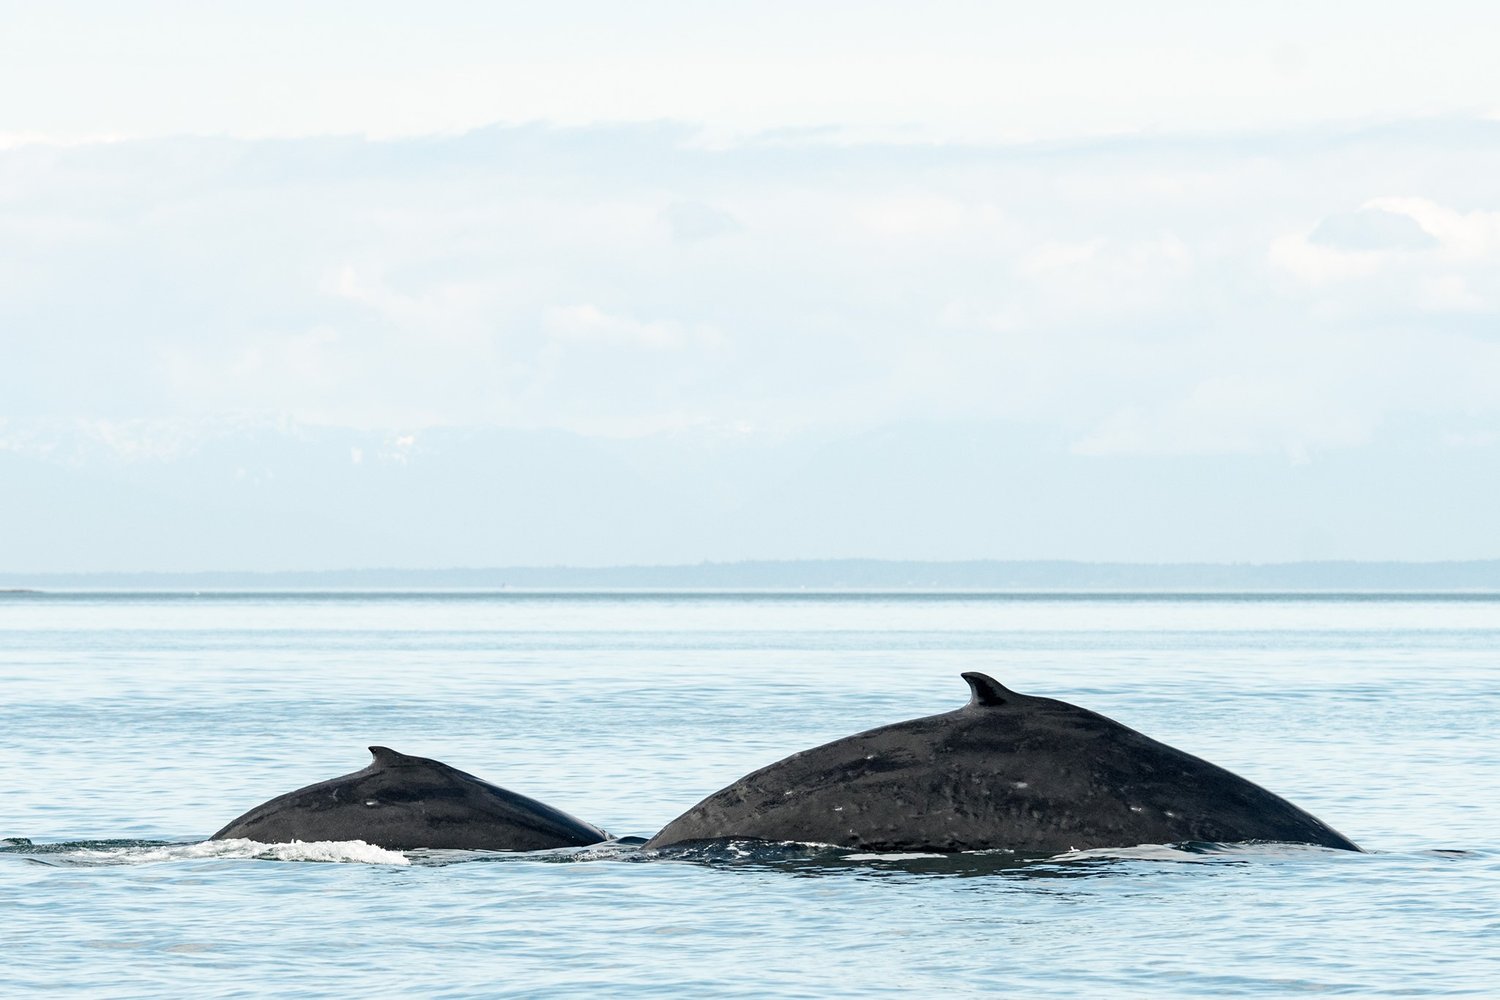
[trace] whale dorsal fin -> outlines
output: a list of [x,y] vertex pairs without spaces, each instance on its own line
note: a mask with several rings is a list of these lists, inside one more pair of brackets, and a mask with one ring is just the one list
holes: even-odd
[[965,672],[961,675],[968,684],[971,690],[970,706],[990,707],[1006,704],[1015,694],[992,678],[980,672]]
[[411,762],[416,759],[384,746],[369,746],[368,750],[372,755],[374,765],[385,766],[394,766]]

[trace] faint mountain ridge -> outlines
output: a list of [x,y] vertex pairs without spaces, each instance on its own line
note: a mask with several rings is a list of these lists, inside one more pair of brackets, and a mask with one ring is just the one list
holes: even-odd
[[[1315,564],[1319,562],[1459,563],[1500,554],[1500,522],[1491,515],[1500,440],[1447,446],[1438,431],[1390,438],[1380,447],[1340,449],[1293,460],[1278,454],[1110,456],[1080,454],[1057,431],[1006,421],[905,421],[861,431],[791,433],[713,428],[618,439],[547,428],[454,427],[372,430],[237,418],[187,428],[171,423],[67,425],[54,434],[16,420],[0,428],[0,581],[26,574],[125,572],[191,573],[229,567],[242,572],[324,571],[331,567],[681,567],[831,560],[840,575],[828,585],[855,586],[882,561],[926,566],[1041,565],[1059,559],[1074,567],[1063,577],[1035,576],[1040,587],[1113,587],[1111,566]],[[970,569],[944,569],[942,586],[1027,587],[1034,571],[965,583]],[[877,586],[903,586],[899,572],[880,570]],[[803,586],[801,576],[768,586]],[[508,583],[491,575],[482,586]]]

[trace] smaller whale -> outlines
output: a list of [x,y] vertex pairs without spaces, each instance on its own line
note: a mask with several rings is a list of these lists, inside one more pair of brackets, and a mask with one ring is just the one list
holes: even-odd
[[360,840],[388,850],[445,849],[508,851],[533,851],[594,844],[610,839],[606,832],[543,803],[495,785],[436,760],[406,755],[383,746],[370,746],[373,762],[362,770],[297,789],[263,803],[234,820],[209,839],[219,840],[243,838],[265,843]]
[[983,673],[963,673],[972,693],[969,703],[960,709],[866,731],[793,755],[747,775],[711,795],[667,825],[644,845],[647,850],[692,842],[733,839],[812,843],[887,852],[955,852],[1002,849],[1022,854],[1054,854],[1075,850],[1189,842],[1290,841],[1358,851],[1353,842],[1282,798],[1222,768],[1150,738],[1097,713],[1062,701],[1014,693]]

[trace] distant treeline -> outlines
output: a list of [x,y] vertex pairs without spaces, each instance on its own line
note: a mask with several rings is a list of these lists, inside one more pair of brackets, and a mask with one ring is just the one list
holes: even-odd
[[1103,563],[1064,561],[976,561],[922,562],[850,559],[842,560],[755,561],[652,566],[405,569],[398,568],[268,572],[0,573],[0,588],[115,590],[567,589],[572,590],[967,590],[1013,592],[1087,591],[1108,592],[1346,592],[1500,591],[1500,560],[1433,562],[1374,562],[1340,561],[1246,564],[1179,563],[1175,564]]

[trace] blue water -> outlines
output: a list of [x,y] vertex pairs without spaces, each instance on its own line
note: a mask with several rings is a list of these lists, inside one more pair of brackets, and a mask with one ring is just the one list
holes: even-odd
[[[0,848],[1,991],[122,996],[379,996],[996,994],[1018,996],[1500,995],[1500,597],[1193,597],[929,595],[477,594],[0,595],[0,837],[29,838]],[[372,742],[439,759],[565,809],[622,837],[646,837],[705,794],[790,752],[887,722],[952,709],[968,698],[959,672],[977,668],[1020,691],[1071,700],[1240,773],[1301,805],[1370,850],[1364,855],[1302,847],[1140,848],[1021,863],[993,854],[946,858],[722,849],[679,860],[651,859],[630,844],[538,855],[379,851],[356,844],[281,846],[195,843],[250,806],[286,790],[363,767]]]

